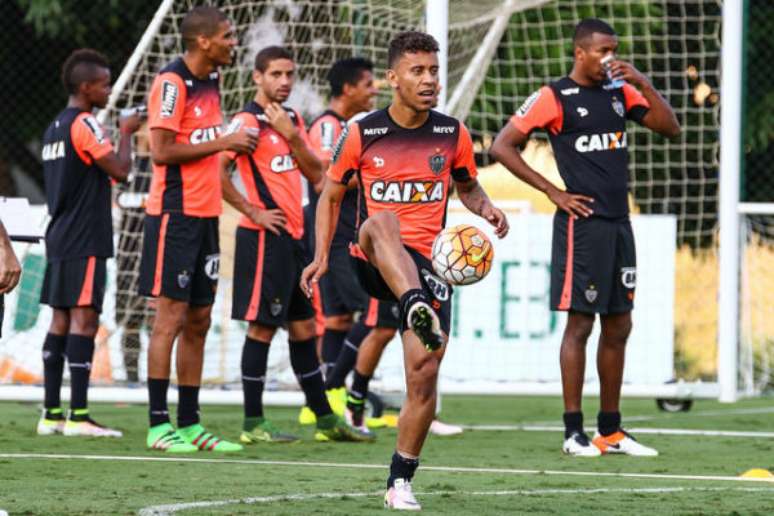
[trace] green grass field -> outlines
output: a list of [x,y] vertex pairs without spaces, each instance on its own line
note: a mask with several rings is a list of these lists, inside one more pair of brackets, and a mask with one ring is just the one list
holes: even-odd
[[[109,441],[60,437],[37,437],[33,431],[39,412],[35,404],[0,403],[0,509],[12,514],[136,514],[145,508],[144,514],[382,514],[381,498],[396,431],[392,429],[381,430],[376,444],[313,443],[311,429],[296,425],[297,408],[267,408],[267,415],[287,429],[301,434],[305,441],[290,445],[272,444],[249,447],[243,452],[226,456],[203,452],[179,458],[144,450],[146,408],[139,406],[93,405],[92,412],[97,419],[125,431],[124,439]],[[689,413],[661,414],[652,400],[624,400],[624,416],[636,417],[626,426],[635,428],[770,432],[756,437],[636,434],[643,441],[660,449],[660,457],[647,459],[608,455],[595,459],[568,458],[560,453],[562,434],[555,431],[469,430],[459,437],[428,437],[414,488],[426,514],[591,514],[770,515],[774,513],[774,481],[737,481],[738,475],[751,468],[774,470],[774,401],[763,399],[723,405],[713,402],[697,402]],[[560,425],[561,401],[553,398],[445,396],[444,420],[465,425]],[[204,407],[203,418],[211,430],[236,439],[241,422],[240,407]],[[586,400],[587,428],[593,428],[598,400]]]

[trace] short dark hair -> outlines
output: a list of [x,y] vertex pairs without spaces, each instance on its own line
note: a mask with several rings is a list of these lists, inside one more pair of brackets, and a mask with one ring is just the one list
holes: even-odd
[[337,97],[343,94],[343,88],[345,84],[356,85],[360,80],[364,71],[373,72],[373,63],[368,59],[360,57],[353,57],[339,60],[333,64],[327,75],[331,90],[331,97]]
[[591,37],[595,33],[599,33],[614,36],[616,35],[615,31],[610,25],[598,18],[588,18],[583,20],[576,25],[573,40],[574,46],[580,46],[582,47],[586,45],[586,40]]
[[255,62],[254,66],[256,70],[263,72],[267,69],[271,61],[279,59],[287,59],[292,61],[294,60],[292,54],[286,48],[279,46],[270,46],[264,48],[257,53],[255,57]]
[[190,10],[184,17],[180,26],[180,30],[184,44],[186,49],[191,49],[195,43],[197,37],[201,35],[210,37],[217,33],[220,23],[228,20],[227,16],[219,9],[213,6],[199,6]]
[[76,94],[80,85],[85,82],[93,81],[99,68],[109,69],[109,64],[107,58],[101,53],[93,49],[87,48],[82,48],[72,52],[62,65],[62,82],[64,87],[68,94]]
[[388,56],[388,65],[390,69],[404,53],[430,52],[439,52],[439,46],[434,37],[429,34],[417,31],[408,31],[397,34],[392,40],[389,45]]

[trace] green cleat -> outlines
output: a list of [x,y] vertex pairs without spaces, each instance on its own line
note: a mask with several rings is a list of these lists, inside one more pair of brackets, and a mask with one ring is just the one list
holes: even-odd
[[[347,394],[346,387],[327,389],[326,394],[327,399],[332,411],[335,415],[342,416],[344,415],[346,408]],[[304,425],[311,425],[317,422],[316,416],[312,410],[307,406],[303,406],[299,413],[298,420],[299,424]]]
[[233,443],[219,438],[208,431],[199,423],[182,428],[178,428],[178,432],[184,441],[194,446],[199,450],[205,451],[226,452],[236,452],[244,449],[240,444]]
[[329,414],[318,419],[317,428],[315,434],[315,440],[319,442],[338,441],[363,442],[371,442],[375,441],[375,435],[366,433],[349,425],[343,418],[334,414]]
[[260,418],[250,418],[245,421],[244,428],[240,436],[240,441],[244,444],[252,444],[262,442],[285,443],[290,443],[300,441],[299,437],[289,434],[283,433],[279,430],[269,421],[262,417]]
[[164,423],[150,428],[147,435],[146,444],[149,449],[157,450],[169,453],[189,453],[198,451],[197,447],[185,442],[179,433],[170,423]]
[[307,406],[303,406],[299,413],[298,420],[299,424],[304,425],[311,425],[316,423],[316,417],[313,411]]

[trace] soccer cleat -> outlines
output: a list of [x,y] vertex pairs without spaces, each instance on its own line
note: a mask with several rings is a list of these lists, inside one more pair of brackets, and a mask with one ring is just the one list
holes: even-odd
[[658,451],[652,448],[640,444],[636,439],[623,429],[620,429],[616,432],[607,436],[603,436],[597,432],[593,440],[593,444],[604,454],[612,453],[623,454],[642,457],[653,457],[658,456]]
[[400,478],[395,479],[393,487],[390,487],[385,494],[384,501],[384,507],[388,509],[415,511],[421,511],[421,506],[417,501],[412,492],[411,483],[407,480]]
[[440,436],[449,436],[458,435],[463,433],[463,428],[459,426],[455,425],[447,424],[436,419],[432,421],[432,422],[429,428],[430,433]]
[[48,436],[63,433],[65,425],[65,420],[62,416],[58,419],[50,419],[46,418],[46,411],[44,410],[43,414],[39,420],[37,425],[36,434],[42,436]]
[[375,436],[371,433],[365,433],[359,429],[351,426],[342,418],[334,414],[330,414],[321,418],[318,422],[315,434],[315,440],[319,442],[338,441],[363,442],[374,442]]
[[591,442],[586,434],[582,432],[574,432],[564,442],[562,450],[566,454],[578,457],[599,457],[602,453],[600,449]]
[[261,442],[288,443],[299,441],[299,437],[289,434],[283,433],[278,429],[268,420],[261,418],[260,422],[250,430],[243,430],[239,439],[243,444],[252,444]]
[[364,412],[364,404],[363,400],[357,400],[353,398],[349,398],[345,413],[346,422],[352,427],[367,435],[375,437],[374,435],[365,423]]
[[199,423],[182,428],[177,429],[179,434],[185,442],[194,446],[203,451],[228,452],[235,452],[243,450],[243,446],[219,438],[204,429],[204,427]]
[[316,423],[316,417],[313,411],[307,406],[303,406],[299,413],[298,420],[299,424],[304,425],[311,425]]
[[169,422],[151,427],[148,431],[146,442],[147,448],[162,451],[169,453],[189,453],[198,451],[197,447],[184,441],[182,437],[174,428]]
[[366,426],[370,429],[375,429],[387,427],[388,423],[387,419],[383,416],[379,417],[366,417],[365,420]]
[[425,347],[429,353],[439,349],[443,344],[443,334],[440,327],[440,319],[433,309],[426,303],[422,301],[417,301],[409,308],[407,317],[409,329],[414,332]]
[[87,416],[84,420],[73,421],[72,419],[68,419],[64,424],[63,435],[70,437],[76,436],[97,437],[104,437],[119,438],[123,436],[122,432],[117,430],[106,427],[98,423]]

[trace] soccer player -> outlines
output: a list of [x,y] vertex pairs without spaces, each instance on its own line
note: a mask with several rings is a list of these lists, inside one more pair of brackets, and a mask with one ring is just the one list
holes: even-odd
[[438,44],[431,35],[410,31],[399,34],[389,44],[387,78],[393,90],[393,100],[389,107],[375,112],[348,127],[336,148],[317,210],[315,259],[303,272],[301,280],[306,294],[311,296],[311,288],[328,270],[330,245],[347,185],[354,175],[358,178],[362,200],[356,243],[351,246],[351,256],[357,276],[370,296],[399,303],[408,396],[401,411],[396,450],[392,457],[384,506],[397,509],[419,510],[420,506],[412,494],[411,481],[419,462],[419,455],[435,411],[437,374],[448,337],[451,308],[451,287],[432,272],[431,253],[433,240],[444,224],[450,181],[454,181],[463,205],[496,227],[495,232],[501,238],[508,232],[508,225],[504,214],[492,204],[478,182],[470,135],[462,122],[431,110],[438,90]]
[[[328,273],[321,279],[320,286],[325,323],[321,356],[326,368],[326,390],[333,409],[343,411],[346,398],[345,378],[354,367],[361,342],[369,335],[373,345],[384,347],[393,337],[398,327],[397,304],[371,299],[361,287],[350,264],[348,246],[355,236],[356,215],[358,202],[358,179],[353,176],[341,204],[340,215],[331,246]],[[311,124],[309,132],[312,145],[326,170],[330,163],[334,146],[351,117],[371,110],[377,93],[374,83],[372,62],[363,58],[353,57],[335,62],[328,73],[331,95],[329,108]],[[357,397],[349,400],[351,423],[365,431],[362,421],[364,397]],[[355,371],[353,391],[359,393],[367,393],[367,378]],[[356,313],[361,317],[355,323]],[[299,419],[304,422],[303,412]]]
[[[632,326],[631,317],[635,290],[636,270],[634,240],[628,214],[628,157],[626,120],[632,120],[664,136],[673,137],[679,134],[680,127],[672,109],[644,75],[632,65],[616,58],[610,68],[611,78],[626,80],[624,85],[613,88],[600,61],[607,56],[614,56],[618,43],[615,33],[608,24],[598,19],[585,19],[576,26],[574,38],[574,65],[569,75],[540,89],[529,97],[496,138],[490,153],[517,177],[543,192],[558,207],[554,220],[552,253],[551,308],[569,312],[560,352],[564,402],[565,439],[562,451],[573,456],[593,457],[605,453],[622,453],[641,456],[655,456],[657,451],[639,443],[622,428],[619,404],[626,342]],[[601,407],[597,418],[598,432],[591,443],[584,431],[581,404],[585,367],[585,347],[597,313],[601,318],[601,332],[597,357]],[[531,132],[537,129],[547,130],[567,192],[558,189],[525,163],[517,148],[527,141]]]
[[0,338],[2,335],[2,327],[4,316],[4,295],[12,291],[18,283],[21,275],[21,267],[14,253],[10,239],[1,220],[0,223]]
[[[241,362],[245,418],[240,440],[244,443],[296,441],[297,437],[281,432],[264,416],[262,400],[269,347],[278,327],[286,325],[289,333],[290,361],[306,397],[307,404],[316,415],[316,440],[365,440],[369,437],[354,429],[333,413],[325,395],[321,367],[317,356],[314,313],[311,303],[300,289],[299,278],[305,264],[303,244],[302,175],[313,185],[322,179],[322,165],[310,148],[304,123],[299,113],[282,105],[290,95],[295,77],[295,64],[291,54],[283,47],[271,46],[257,52],[253,77],[257,89],[255,97],[232,121],[228,131],[259,134],[258,145],[252,153],[225,153],[220,161],[224,198],[244,215],[240,220],[236,236],[232,318],[249,322]],[[235,159],[247,194],[246,198],[236,191],[229,179],[227,169]]]
[[[222,115],[220,107],[218,67],[230,64],[237,41],[231,22],[216,7],[202,6],[188,12],[180,25],[185,48],[184,54],[163,68],[153,83],[149,96],[148,117],[153,174],[147,205],[139,284],[140,294],[159,298],[148,351],[148,378],[150,427],[146,442],[148,447],[172,453],[206,450],[227,452],[240,450],[242,446],[221,439],[206,431],[200,423],[198,397],[201,380],[205,340],[210,324],[210,316],[217,283],[219,263],[218,220],[222,207],[218,157],[221,151],[251,152],[256,146],[256,137],[243,131],[221,136]],[[167,404],[172,347],[177,337],[177,371],[179,400],[176,430],[170,423]]]
[[[120,144],[116,154],[108,137],[92,113],[93,108],[105,108],[111,89],[111,76],[107,59],[101,54],[91,49],[80,49],[72,53],[63,64],[62,81],[69,96],[66,108],[56,116],[44,133],[42,153],[47,207],[51,218],[45,235],[47,263],[40,301],[52,307],[53,315],[48,333],[43,344],[44,381],[45,389],[44,411],[37,427],[37,435],[51,435],[59,433],[70,436],[121,437],[121,432],[99,425],[89,415],[87,400],[90,373],[105,288],[107,258],[113,256],[113,233],[111,211],[111,178],[125,182],[131,163],[131,136],[140,126],[139,118],[135,116],[120,119]],[[69,365],[71,382],[70,412],[66,422],[61,407],[60,394],[65,357]]]

